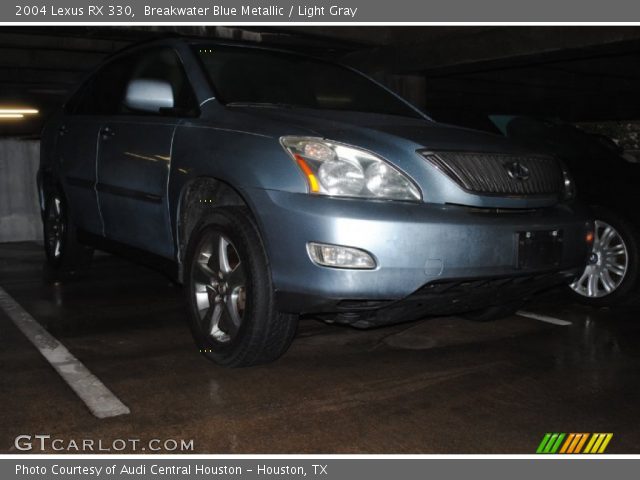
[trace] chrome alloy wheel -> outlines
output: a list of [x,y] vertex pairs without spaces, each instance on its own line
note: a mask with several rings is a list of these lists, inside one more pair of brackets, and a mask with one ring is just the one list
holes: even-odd
[[238,332],[242,323],[246,306],[246,279],[243,265],[237,250],[228,238],[220,232],[212,231],[201,241],[192,272],[192,284],[202,331],[216,341],[221,342],[228,342],[234,338]]
[[602,298],[614,292],[622,283],[628,270],[629,254],[625,243],[621,235],[614,227],[603,221],[596,219],[594,241],[587,266],[579,279],[569,286],[578,294],[589,298]]
[[65,223],[62,208],[62,203],[59,197],[56,196],[51,199],[51,206],[48,211],[47,215],[46,228],[47,237],[46,239],[50,256],[56,259],[60,258],[62,254],[63,242],[65,227]]

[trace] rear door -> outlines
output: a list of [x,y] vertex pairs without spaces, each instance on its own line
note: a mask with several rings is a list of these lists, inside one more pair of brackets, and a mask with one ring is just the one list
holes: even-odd
[[192,115],[197,111],[197,105],[179,57],[173,49],[168,47],[158,47],[140,52],[132,63],[128,83],[138,80],[167,82],[172,87],[174,107],[153,112],[136,110],[126,101],[126,88],[118,102],[118,113],[107,120],[100,129],[97,177],[98,198],[106,236],[110,239],[169,258],[173,258],[173,245],[167,191],[171,162],[173,135],[183,116]]

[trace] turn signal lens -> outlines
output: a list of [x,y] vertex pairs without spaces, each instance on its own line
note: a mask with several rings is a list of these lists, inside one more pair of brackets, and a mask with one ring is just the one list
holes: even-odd
[[301,156],[296,154],[295,157],[296,161],[307,177],[310,189],[312,192],[316,193],[320,191],[318,182],[316,177],[305,161]]

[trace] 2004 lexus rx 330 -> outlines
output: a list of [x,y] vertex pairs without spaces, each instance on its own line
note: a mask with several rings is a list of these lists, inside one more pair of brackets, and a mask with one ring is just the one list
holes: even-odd
[[88,263],[93,247],[118,246],[150,254],[170,265],[177,280],[185,284],[191,328],[199,349],[212,361],[233,367],[272,361],[289,347],[301,314],[362,327],[415,319],[425,315],[469,312],[479,320],[503,312],[546,287],[571,282],[585,266],[592,227],[588,216],[574,201],[572,180],[557,159],[525,151],[500,137],[435,123],[408,103],[360,73],[342,66],[278,50],[169,38],[121,51],[98,68],[47,124],[43,132],[41,162],[38,178],[48,262],[57,269],[76,269]]

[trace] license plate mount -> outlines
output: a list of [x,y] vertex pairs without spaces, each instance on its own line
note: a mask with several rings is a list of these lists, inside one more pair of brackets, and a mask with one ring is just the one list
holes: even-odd
[[534,231],[525,231],[517,232],[517,269],[530,269],[534,268],[538,269],[548,267],[555,267],[560,265],[562,257],[563,245],[563,232],[559,229],[554,230]]

